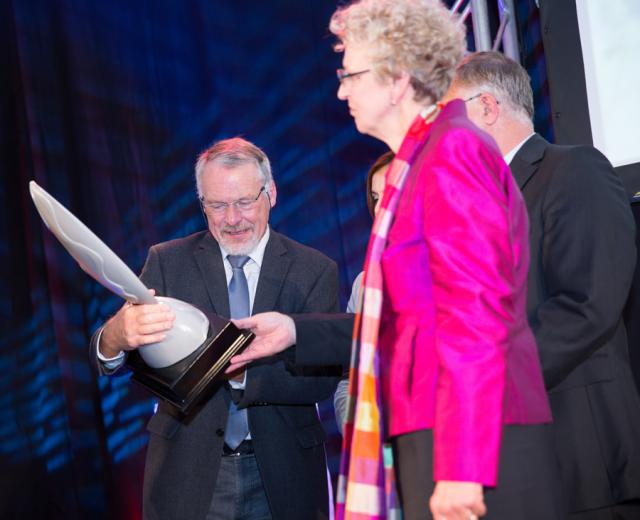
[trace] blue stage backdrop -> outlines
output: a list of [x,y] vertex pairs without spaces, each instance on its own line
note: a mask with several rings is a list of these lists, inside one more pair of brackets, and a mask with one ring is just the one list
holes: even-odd
[[[128,381],[128,376],[98,377],[88,361],[88,340],[93,330],[123,303],[85,275],[41,223],[28,194],[28,180],[35,179],[101,237],[135,271],[141,270],[149,245],[204,229],[195,194],[192,167],[199,152],[217,139],[240,135],[260,145],[271,158],[279,196],[270,221],[276,230],[326,253],[339,263],[343,302],[362,263],[371,222],[365,208],[364,183],[367,167],[386,147],[356,132],[344,104],[336,99],[335,69],[341,64],[326,28],[336,0],[207,1],[119,0],[96,2],[85,0],[6,0],[0,3],[1,126],[0,251],[2,271],[0,384],[0,518],[140,519],[142,471],[147,436],[145,425],[153,410],[154,399]],[[544,86],[532,0],[519,2],[521,28],[527,41],[527,59],[538,85]],[[340,443],[329,404],[320,407],[330,438],[328,447],[330,467],[335,474]]]

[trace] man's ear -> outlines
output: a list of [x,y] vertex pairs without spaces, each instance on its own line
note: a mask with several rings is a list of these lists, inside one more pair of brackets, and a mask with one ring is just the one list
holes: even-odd
[[270,186],[268,190],[268,198],[270,205],[271,209],[275,206],[277,197],[277,191],[275,182],[272,180],[270,184]]
[[488,126],[492,126],[498,121],[500,114],[500,102],[490,93],[483,93],[480,98],[480,101],[482,109],[482,116],[484,124]]

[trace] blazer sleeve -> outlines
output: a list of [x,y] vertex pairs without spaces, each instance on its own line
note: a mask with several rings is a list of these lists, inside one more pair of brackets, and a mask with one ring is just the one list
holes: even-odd
[[530,323],[539,348],[546,389],[553,389],[567,377],[569,373],[610,340],[618,327],[631,284],[636,258],[634,235],[635,226],[627,194],[608,160],[594,148],[590,147],[555,148],[559,155],[549,159],[553,164],[548,188],[542,207],[543,230],[540,263],[531,267],[540,271],[545,298],[530,314]]
[[[294,362],[286,354],[256,362],[248,369],[247,384],[239,407],[247,406],[257,403],[284,405],[312,404],[326,399],[332,396],[342,372],[335,362],[332,367],[313,368],[301,366]],[[326,264],[309,286],[302,312],[308,313],[318,312],[322,313],[335,312],[339,309],[337,267],[335,262],[327,260]]]
[[[488,146],[473,132],[457,129],[446,134],[425,165],[423,173],[425,182],[423,232],[429,253],[429,268],[433,281],[433,299],[435,310],[435,344],[439,367],[435,404],[434,441],[434,480],[471,481],[493,486],[497,483],[498,456],[503,419],[503,406],[506,378],[505,366],[511,328],[516,320],[514,302],[515,275],[509,192],[514,191],[526,219],[524,206],[506,165],[494,147]],[[431,348],[428,344],[414,348]],[[526,236],[520,239],[526,244]]]
[[339,365],[346,367],[350,366],[351,344],[355,315],[350,313],[342,313],[338,314],[318,314],[292,315],[296,327],[297,345],[292,349],[296,364],[308,366]]
[[297,364],[310,366],[333,365],[341,365],[346,372],[350,365],[352,337],[356,311],[365,272],[360,272],[352,284],[352,290],[345,313],[333,314],[308,314],[291,316],[295,321],[297,340],[297,347],[291,350],[294,359]]

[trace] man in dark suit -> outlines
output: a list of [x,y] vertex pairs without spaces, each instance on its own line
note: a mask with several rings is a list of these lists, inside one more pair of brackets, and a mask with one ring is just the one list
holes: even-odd
[[[150,435],[144,482],[144,519],[208,520],[317,519],[330,517],[324,446],[325,434],[319,421],[315,403],[332,395],[338,380],[332,374],[298,368],[281,356],[274,356],[237,373],[192,414],[185,417],[163,402],[148,424]],[[245,287],[247,314],[275,310],[286,313],[333,312],[338,310],[338,285],[336,264],[319,252],[295,242],[268,228],[269,209],[276,203],[276,191],[267,157],[258,147],[242,139],[236,138],[216,143],[201,155],[196,166],[196,183],[209,230],[151,247],[140,279],[160,295],[173,297],[190,303],[204,311],[234,318],[238,287]],[[163,339],[175,319],[167,305],[126,305],[92,337],[92,353],[101,372],[110,374],[124,362],[126,352]],[[238,424],[244,425],[239,440],[230,440],[230,431],[238,432]]]
[[498,53],[482,52],[467,56],[459,66],[447,98],[465,99],[469,118],[496,140],[523,194],[529,212],[531,263],[528,284],[528,315],[538,346],[555,424],[557,451],[572,519],[640,518],[640,403],[630,371],[626,333],[621,316],[631,283],[636,257],[633,220],[627,194],[608,160],[592,146],[556,146],[547,142],[532,129],[533,100],[529,77],[521,66]]

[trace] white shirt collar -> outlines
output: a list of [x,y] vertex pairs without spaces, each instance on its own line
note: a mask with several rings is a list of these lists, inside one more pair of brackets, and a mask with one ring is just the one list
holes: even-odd
[[504,155],[504,159],[507,164],[509,165],[513,159],[516,154],[525,143],[534,135],[535,135],[535,132],[532,132],[506,154]]
[[[252,251],[246,256],[249,256],[251,260],[257,264],[258,268],[260,268],[263,260],[265,251],[270,235],[270,229],[268,225],[267,226],[265,232],[253,251]],[[218,243],[223,259],[226,260],[229,253]]]

